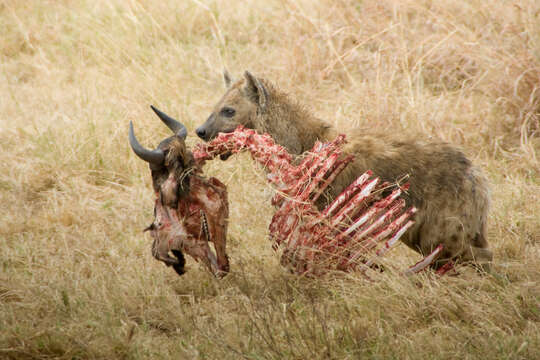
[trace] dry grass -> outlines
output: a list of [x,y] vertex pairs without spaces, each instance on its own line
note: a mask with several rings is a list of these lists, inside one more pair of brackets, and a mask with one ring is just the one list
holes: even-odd
[[[145,1],[86,1],[82,0],[34,1],[0,0],[0,148],[4,157],[0,164],[0,358],[204,358],[208,359],[427,358],[540,358],[540,6],[538,1],[317,1]],[[495,251],[497,275],[481,277],[465,268],[460,276],[438,279],[428,273],[411,280],[388,273],[379,275],[381,282],[369,284],[353,274],[308,281],[283,272],[265,236],[272,209],[268,203],[271,191],[246,155],[208,165],[206,171],[228,184],[231,204],[230,249],[233,273],[218,281],[189,259],[189,272],[181,278],[151,257],[149,238],[140,232],[152,219],[152,198],[148,168],[129,151],[126,124],[133,119],[142,142],[153,145],[168,133],[147,107],[151,102],[185,121],[191,131],[204,120],[222,92],[221,71],[225,66],[238,75],[245,69],[271,79],[297,95],[320,116],[344,128],[369,125],[440,138],[462,146],[471,158],[484,168],[493,186],[493,199],[488,235]],[[419,257],[401,246],[392,261],[408,264]]]

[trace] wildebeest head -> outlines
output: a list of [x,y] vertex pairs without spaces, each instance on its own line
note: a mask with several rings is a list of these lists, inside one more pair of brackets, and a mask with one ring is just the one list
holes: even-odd
[[222,132],[227,133],[232,132],[239,125],[252,129],[254,128],[257,115],[265,110],[268,99],[268,93],[262,81],[246,71],[243,78],[233,83],[227,71],[223,74],[227,90],[225,94],[216,105],[212,113],[203,125],[199,126],[196,130],[196,134],[203,140],[208,141],[216,137],[218,133]]
[[175,134],[167,138],[160,143],[156,149],[150,150],[143,147],[137,140],[134,134],[132,123],[130,121],[129,138],[130,144],[134,152],[142,159],[148,162],[151,170],[154,191],[159,194],[162,204],[176,209],[178,198],[189,192],[189,176],[187,176],[194,163],[192,154],[186,149],[185,140],[188,131],[184,125],[152,106],[150,107],[158,116]]
[[[152,106],[153,110],[164,123],[173,131],[174,135],[164,140],[153,150],[146,149],[137,140],[134,134],[133,125],[130,121],[129,134],[129,142],[134,152],[142,159],[148,162],[151,170],[153,186],[156,196],[154,211],[154,221],[147,229],[153,238],[152,253],[155,258],[174,268],[178,274],[183,275],[185,261],[183,255],[184,251],[198,261],[200,260],[217,276],[222,276],[229,271],[229,264],[226,252],[226,237],[228,213],[228,204],[226,188],[220,181],[214,178],[209,179],[196,174],[199,169],[185,143],[187,132],[185,126]],[[208,242],[214,243],[215,255],[210,248]]]

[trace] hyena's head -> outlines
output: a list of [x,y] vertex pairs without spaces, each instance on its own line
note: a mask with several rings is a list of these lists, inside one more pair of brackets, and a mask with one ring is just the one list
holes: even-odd
[[151,171],[153,186],[155,193],[158,194],[163,205],[176,208],[178,203],[178,199],[184,195],[189,193],[189,172],[194,163],[192,153],[186,148],[185,139],[187,135],[187,130],[184,125],[157,109],[151,106],[152,109],[158,116],[175,134],[167,138],[160,143],[156,149],[152,150],[146,149],[139,143],[134,134],[132,123],[130,121],[129,136],[129,142],[135,154],[148,163]]
[[224,78],[227,91],[216,105],[213,111],[204,124],[200,126],[196,129],[196,134],[205,141],[209,141],[216,137],[219,132],[228,133],[234,131],[238,125],[242,125],[247,128],[255,129],[257,116],[264,111],[268,100],[268,93],[262,81],[246,71],[243,78],[237,81],[233,82],[225,70]]

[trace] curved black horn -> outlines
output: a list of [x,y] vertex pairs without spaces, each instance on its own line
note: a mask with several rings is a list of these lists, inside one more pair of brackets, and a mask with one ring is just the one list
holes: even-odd
[[164,113],[156,108],[152,105],[150,105],[151,108],[164,123],[178,136],[182,139],[185,139],[187,135],[187,130],[185,126],[183,124]]
[[137,156],[146,161],[154,164],[159,165],[163,164],[164,158],[164,152],[160,149],[153,150],[149,150],[145,148],[139,143],[134,134],[133,125],[130,120],[129,131],[129,140],[131,147]]

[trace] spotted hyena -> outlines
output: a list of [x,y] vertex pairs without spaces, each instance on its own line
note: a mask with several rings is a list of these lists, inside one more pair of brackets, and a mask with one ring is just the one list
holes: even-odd
[[[334,181],[326,199],[322,199],[317,205],[321,208],[325,205],[324,200],[331,200],[360,175],[369,169],[385,181],[396,182],[405,177],[411,186],[405,198],[408,204],[418,208],[415,225],[401,238],[411,248],[424,255],[430,253],[438,244],[443,244],[444,250],[442,257],[434,266],[438,268],[450,260],[479,263],[487,269],[493,257],[486,239],[486,225],[489,202],[489,188],[484,176],[458,148],[443,142],[417,138],[409,138],[376,130],[356,129],[346,132],[348,143],[344,148],[345,152],[355,156],[355,161]],[[225,72],[226,92],[216,105],[208,119],[196,131],[197,135],[205,141],[211,140],[220,132],[232,132],[238,125],[268,133],[291,153],[299,154],[312,148],[316,140],[328,141],[336,137],[339,131],[329,124],[313,115],[306,107],[265,79],[258,78],[246,71],[243,78],[233,82]]]

